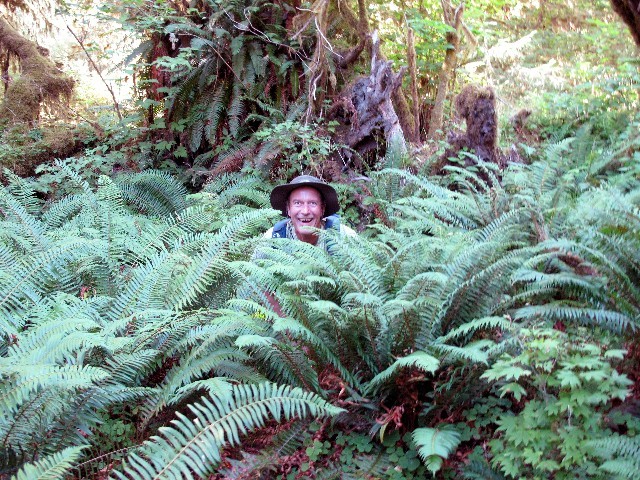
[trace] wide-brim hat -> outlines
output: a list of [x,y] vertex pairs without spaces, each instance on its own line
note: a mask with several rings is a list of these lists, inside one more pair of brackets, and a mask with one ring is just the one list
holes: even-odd
[[270,197],[270,203],[273,208],[281,211],[284,216],[287,216],[287,201],[290,194],[293,190],[303,187],[310,187],[319,191],[322,196],[325,206],[324,216],[329,216],[339,211],[339,205],[336,191],[332,186],[313,176],[307,175],[302,175],[295,178],[289,183],[277,186],[272,191]]

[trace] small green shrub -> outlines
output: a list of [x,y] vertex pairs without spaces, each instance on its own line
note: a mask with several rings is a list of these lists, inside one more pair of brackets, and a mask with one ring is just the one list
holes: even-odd
[[604,415],[614,399],[624,400],[628,396],[629,379],[615,370],[612,362],[623,357],[625,351],[610,348],[605,337],[597,342],[589,339],[586,329],[579,329],[568,334],[544,326],[520,330],[516,338],[521,350],[517,355],[505,354],[488,369],[483,376],[487,380],[499,382],[501,395],[512,395],[517,402],[527,399],[519,413],[507,412],[498,421],[500,436],[489,443],[493,456],[492,464],[511,477],[545,479],[601,478],[596,455],[588,441],[609,436],[610,432],[604,422]]

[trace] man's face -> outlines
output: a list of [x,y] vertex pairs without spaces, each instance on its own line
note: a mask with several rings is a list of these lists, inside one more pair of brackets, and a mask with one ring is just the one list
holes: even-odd
[[320,228],[325,209],[321,194],[313,188],[309,187],[300,187],[291,192],[287,204],[287,211],[297,236],[301,238],[310,234],[309,227]]

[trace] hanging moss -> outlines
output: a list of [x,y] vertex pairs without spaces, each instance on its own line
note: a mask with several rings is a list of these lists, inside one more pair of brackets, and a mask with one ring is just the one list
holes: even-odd
[[32,123],[38,119],[42,103],[66,99],[71,95],[73,87],[73,80],[60,71],[56,66],[47,56],[46,50],[41,49],[33,42],[25,38],[21,35],[3,19],[0,17],[0,49],[9,52],[19,60],[22,75],[11,83],[0,106],[0,123]]

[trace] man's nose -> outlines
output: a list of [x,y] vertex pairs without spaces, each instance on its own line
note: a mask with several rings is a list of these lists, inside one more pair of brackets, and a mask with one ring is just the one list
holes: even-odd
[[309,205],[307,203],[303,203],[301,209],[302,213],[308,213],[309,211]]

